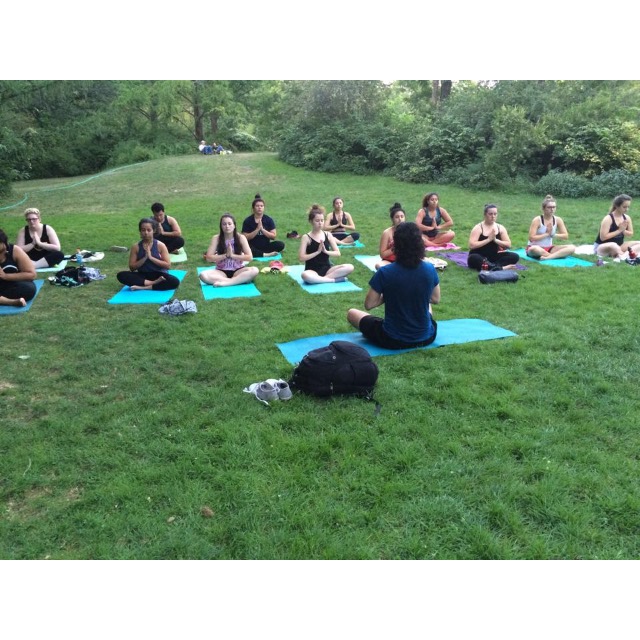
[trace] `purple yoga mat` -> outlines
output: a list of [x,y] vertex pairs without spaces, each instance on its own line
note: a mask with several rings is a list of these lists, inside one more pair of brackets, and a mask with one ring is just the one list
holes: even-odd
[[[444,252],[439,255],[445,258],[451,260],[460,266],[464,268],[468,268],[467,263],[468,256],[468,252],[461,251],[463,252]],[[527,270],[526,266],[518,264],[515,265],[516,270]]]

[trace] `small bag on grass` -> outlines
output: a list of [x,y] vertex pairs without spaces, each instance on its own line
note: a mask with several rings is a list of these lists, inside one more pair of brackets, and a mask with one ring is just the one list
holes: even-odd
[[518,273],[513,270],[498,270],[494,271],[479,271],[478,278],[481,284],[490,284],[502,282],[517,282],[519,278]]
[[354,395],[371,399],[379,373],[378,368],[367,351],[358,345],[345,341],[333,341],[327,346],[312,350],[308,352],[294,370],[292,377],[289,383],[290,387],[311,395],[322,397],[327,397],[333,395]]

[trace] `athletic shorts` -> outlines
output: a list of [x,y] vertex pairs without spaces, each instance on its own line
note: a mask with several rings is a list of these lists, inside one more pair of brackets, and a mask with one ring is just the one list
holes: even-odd
[[435,340],[437,333],[437,323],[431,316],[431,321],[435,330],[429,339],[415,343],[407,343],[397,340],[386,333],[383,326],[383,319],[373,315],[367,315],[360,320],[359,329],[365,338],[381,347],[388,349],[404,349],[427,346]]

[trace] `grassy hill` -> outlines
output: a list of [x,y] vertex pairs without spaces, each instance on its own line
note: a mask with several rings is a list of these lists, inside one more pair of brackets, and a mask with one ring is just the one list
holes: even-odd
[[[157,200],[179,221],[186,239],[188,275],[176,295],[197,302],[198,314],[173,319],[160,316],[155,305],[109,305],[106,301],[121,288],[114,275],[127,265],[127,254],[109,253],[96,265],[108,278],[71,291],[46,284],[28,314],[0,317],[5,354],[0,379],[0,558],[636,558],[640,552],[640,492],[637,482],[639,439],[635,421],[638,410],[634,356],[638,349],[635,293],[640,271],[624,264],[588,269],[556,269],[533,263],[517,285],[480,286],[474,273],[451,264],[441,276],[442,302],[435,310],[436,319],[481,318],[519,334],[515,338],[432,349],[376,359],[381,372],[375,403],[349,398],[318,400],[302,396],[266,407],[241,389],[269,377],[288,377],[292,370],[274,343],[315,335],[350,331],[345,318],[348,307],[361,307],[371,273],[345,249],[340,260],[356,264],[352,279],[363,292],[309,296],[287,276],[259,275],[260,298],[204,302],[195,271],[223,212],[231,211],[240,224],[258,191],[283,238],[288,230],[308,231],[306,212],[313,202],[329,207],[334,196],[343,197],[369,253],[376,253],[381,231],[389,225],[388,209],[395,200],[415,215],[425,192],[435,190],[454,219],[457,243],[463,247],[486,202],[496,202],[516,248],[525,244],[530,219],[540,212],[540,198],[402,183],[386,177],[316,174],[283,165],[271,154],[238,154],[230,156],[165,158],[92,177],[17,184],[14,198],[0,203],[0,227],[15,239],[26,206],[36,206],[57,232],[67,253],[78,247],[100,250],[137,241],[137,223]],[[601,200],[559,201],[558,207],[576,244],[591,243],[609,203]],[[297,242],[288,240],[284,263],[297,264]]]

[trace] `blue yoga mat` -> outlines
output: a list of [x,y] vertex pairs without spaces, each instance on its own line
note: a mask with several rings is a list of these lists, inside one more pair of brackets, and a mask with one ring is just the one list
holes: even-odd
[[[129,286],[125,286],[114,296],[108,302],[111,304],[162,304],[167,302],[174,296],[176,289],[164,291],[146,290],[131,290]],[[169,274],[173,275],[182,281],[186,275],[188,271],[180,270],[169,270]]]
[[301,274],[304,270],[304,265],[293,265],[287,267],[286,274],[293,279],[306,291],[313,294],[323,294],[340,292],[361,291],[362,289],[349,281],[334,283],[306,284],[301,278]]
[[412,349],[396,350],[384,349],[366,340],[360,332],[327,335],[304,338],[285,343],[275,343],[289,363],[294,364],[299,363],[309,350],[326,346],[334,340],[343,340],[357,344],[366,349],[371,356],[394,355],[422,349],[429,349],[447,345],[512,337],[518,335],[508,330],[501,328],[481,319],[456,319],[450,320],[438,321],[437,339],[429,346]]
[[526,253],[526,249],[518,249],[514,251],[524,260],[535,262],[546,266],[559,267],[573,267],[577,266],[586,267],[590,267],[594,266],[594,263],[571,256],[568,256],[564,258],[555,259],[541,260],[529,257]]
[[343,244],[339,244],[338,246],[339,250],[351,248],[363,248],[366,246],[359,240],[358,240],[353,243]]
[[375,264],[381,261],[383,259],[378,255],[354,255],[355,259],[362,263],[364,265],[371,270],[375,272]]
[[[215,287],[199,280],[204,299],[206,300],[219,299],[226,299],[242,297],[250,297],[261,296],[260,292],[253,283],[249,283],[224,287]],[[198,267],[198,274],[205,270],[215,269],[215,267]]]
[[17,314],[24,313],[30,309],[33,302],[37,296],[45,280],[38,279],[33,281],[36,288],[36,293],[32,299],[23,307],[19,307],[0,305],[0,315],[13,315]]

